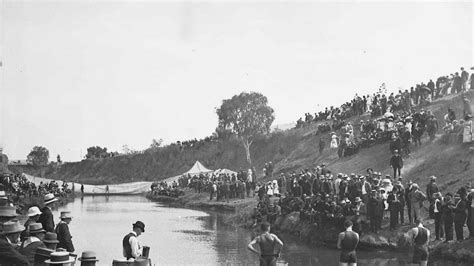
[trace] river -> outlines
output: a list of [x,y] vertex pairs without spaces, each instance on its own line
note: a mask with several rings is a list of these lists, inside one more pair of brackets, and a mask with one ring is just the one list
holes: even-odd
[[[153,202],[141,196],[88,196],[74,201],[62,207],[55,213],[55,217],[59,217],[58,212],[64,210],[72,211],[73,219],[70,225],[70,229],[75,247],[78,254],[85,250],[92,250],[96,252],[100,261],[98,265],[111,265],[113,259],[122,259],[122,239],[131,229],[133,223],[139,219],[146,224],[145,233],[138,238],[142,244],[150,247],[150,257],[154,265],[181,265],[185,264],[202,265],[257,265],[257,256],[248,251],[246,247],[252,236],[247,230],[226,225],[223,221],[226,214],[170,207],[159,203]],[[338,264],[339,252],[333,249],[322,247],[311,247],[301,243],[291,236],[281,235],[280,237],[285,244],[278,262],[279,265],[320,265],[329,266]],[[359,265],[408,265],[409,259],[409,253],[366,251],[358,251]],[[434,265],[451,265],[443,262]]]

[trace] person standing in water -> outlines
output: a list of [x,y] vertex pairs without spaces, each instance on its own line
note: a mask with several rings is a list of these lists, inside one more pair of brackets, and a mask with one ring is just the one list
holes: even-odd
[[[283,248],[283,242],[274,234],[270,233],[270,224],[267,222],[263,222],[261,225],[262,234],[258,236],[254,239],[248,244],[248,249],[259,256],[260,262],[260,266],[272,266],[276,265],[277,257],[278,259],[282,246]],[[255,244],[259,244],[260,251],[254,248]]]
[[428,245],[430,237],[430,231],[424,227],[421,220],[417,219],[415,222],[417,226],[413,228],[408,231],[408,235],[413,242],[414,251],[413,252],[413,264],[422,266],[426,266],[428,261],[429,252],[428,251]]
[[339,266],[346,266],[348,265],[353,266],[357,266],[357,260],[356,249],[359,242],[359,234],[353,231],[352,232],[352,228],[353,224],[351,220],[346,220],[344,224],[345,231],[340,233],[338,237],[337,246],[338,249],[341,249],[340,260]]

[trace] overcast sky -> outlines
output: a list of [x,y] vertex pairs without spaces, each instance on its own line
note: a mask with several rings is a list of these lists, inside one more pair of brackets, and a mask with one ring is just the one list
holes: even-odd
[[416,84],[458,71],[461,65],[468,69],[473,66],[473,7],[470,1],[454,3],[365,2],[335,3],[324,2],[302,3],[240,2],[228,3],[206,2],[170,3],[146,1],[113,2],[109,1],[0,1],[1,45],[0,144],[10,159],[24,159],[34,145],[47,146],[52,160],[59,153],[65,161],[78,161],[89,146],[97,145],[120,151],[124,143],[135,149],[146,149],[154,138],[163,138],[166,143],[211,135],[217,124],[215,109],[223,100],[243,91],[258,91],[267,96],[276,116],[274,124],[294,122],[306,112],[313,112],[351,99],[355,93],[364,94],[373,93],[384,81],[391,90],[406,89]]

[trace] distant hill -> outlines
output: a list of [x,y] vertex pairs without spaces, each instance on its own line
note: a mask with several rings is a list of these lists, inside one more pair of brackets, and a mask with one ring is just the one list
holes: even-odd
[[[46,177],[78,181],[91,184],[116,183],[144,180],[158,180],[168,177],[177,175],[187,170],[198,160],[210,169],[227,168],[234,170],[247,168],[244,149],[236,138],[226,141],[207,142],[188,149],[182,150],[176,146],[167,146],[154,151],[147,151],[141,154],[94,160],[88,160],[72,163],[66,163],[60,166],[51,166],[46,172]],[[343,158],[338,158],[336,152],[328,150],[329,140],[329,134],[317,135],[317,125],[313,124],[303,128],[274,131],[270,136],[256,140],[251,148],[252,157],[258,173],[261,174],[263,166],[266,162],[272,161],[276,172],[285,172],[314,167],[323,162],[328,163],[328,167],[334,172],[355,173],[364,173],[369,166],[379,173],[390,174],[389,160],[390,156],[388,143],[376,145],[366,149],[361,149],[358,154]],[[423,185],[427,182],[430,175],[437,175],[439,185],[447,188],[458,187],[469,181],[474,181],[474,155],[470,150],[468,145],[456,144],[442,144],[439,140],[439,136],[432,144],[426,135],[422,138],[422,146],[417,148],[413,147],[411,156],[404,159],[406,167],[402,169],[402,176],[406,179],[411,179]],[[446,97],[435,101],[428,107],[436,115],[441,127],[444,123],[443,117],[449,107],[453,108],[459,117],[462,112],[462,99],[460,95]],[[9,166],[10,170],[32,174],[39,172],[31,167],[14,166]],[[323,154],[319,154],[318,143],[320,136],[326,141],[326,148]],[[361,117],[354,117],[351,122],[359,121]],[[471,100],[474,93],[470,91]]]

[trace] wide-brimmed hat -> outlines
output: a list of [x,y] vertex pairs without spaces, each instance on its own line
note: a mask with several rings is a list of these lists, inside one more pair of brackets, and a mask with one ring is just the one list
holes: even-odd
[[80,261],[98,261],[98,259],[96,257],[96,253],[92,251],[83,251],[81,257],[77,259]]
[[35,215],[40,215],[42,213],[37,206],[32,206],[34,207],[30,207],[28,210],[28,217],[37,216]]
[[46,243],[50,243],[52,244],[57,243],[55,244],[59,243],[58,239],[57,238],[57,234],[52,232],[47,232],[45,235],[43,242]]
[[74,217],[72,216],[70,211],[62,211],[60,214],[60,219],[69,219],[67,218],[71,219]]
[[16,210],[17,209],[13,206],[0,206],[0,217],[17,217]]
[[430,180],[436,180],[436,176],[430,176]]
[[138,221],[132,225],[134,226],[132,227],[137,227],[141,229],[143,233],[144,231],[145,233],[145,224],[143,222],[139,221]]
[[412,186],[414,188],[419,188],[419,185],[417,183],[413,183]]
[[0,190],[0,199],[8,199],[8,198],[5,191],[4,190]]
[[36,251],[35,255],[38,256],[45,258],[50,258],[50,254],[53,252],[55,252],[54,250],[43,247],[38,247],[36,250]]
[[45,195],[44,198],[44,204],[49,204],[53,202],[58,201],[58,199],[53,195],[55,194],[49,193]]
[[5,235],[10,234],[22,232],[25,228],[19,223],[20,222],[16,220],[14,221],[8,221],[4,223],[3,224],[3,230],[4,231],[0,232],[1,235]]
[[74,261],[74,259],[69,256],[69,252],[65,252],[52,252],[50,255],[50,259],[45,261],[45,263],[50,264],[57,264],[70,263]]
[[45,232],[41,223],[31,223],[28,227],[28,229],[31,235],[32,234],[38,233]]
[[360,197],[356,197],[354,201],[355,203],[362,202],[361,198]]

